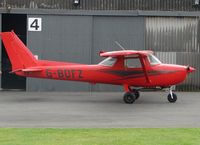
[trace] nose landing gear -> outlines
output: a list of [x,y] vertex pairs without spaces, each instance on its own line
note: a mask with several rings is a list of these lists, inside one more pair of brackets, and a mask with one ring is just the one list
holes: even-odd
[[169,88],[169,93],[167,97],[168,97],[168,101],[171,103],[175,103],[177,100],[177,95],[176,94],[172,92],[172,87]]

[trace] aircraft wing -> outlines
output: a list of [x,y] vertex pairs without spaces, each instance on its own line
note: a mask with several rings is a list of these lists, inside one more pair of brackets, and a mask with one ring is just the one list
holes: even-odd
[[116,51],[104,52],[100,52],[100,56],[105,57],[113,57],[128,56],[133,55],[148,56],[146,55],[151,54],[154,52],[150,51],[146,50],[148,51],[137,51],[131,50],[127,50],[125,51]]

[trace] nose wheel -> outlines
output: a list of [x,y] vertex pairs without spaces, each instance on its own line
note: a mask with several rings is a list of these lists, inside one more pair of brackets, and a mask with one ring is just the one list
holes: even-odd
[[177,95],[176,94],[172,92],[172,88],[170,86],[169,91],[170,92],[167,97],[169,102],[171,103],[175,103],[177,100]]
[[168,101],[171,103],[175,103],[177,100],[177,95],[174,93],[170,94],[168,94]]

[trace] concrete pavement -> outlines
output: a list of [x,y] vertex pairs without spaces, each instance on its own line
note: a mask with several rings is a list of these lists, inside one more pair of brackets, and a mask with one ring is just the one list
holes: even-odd
[[8,92],[0,91],[0,127],[45,127],[52,128],[56,127],[63,128],[93,128],[138,127],[200,127],[200,92],[177,92],[178,100],[177,102],[172,104],[167,102],[167,93],[163,92],[142,92],[140,98],[133,104],[125,104],[122,99],[123,93],[91,93],[51,92]]

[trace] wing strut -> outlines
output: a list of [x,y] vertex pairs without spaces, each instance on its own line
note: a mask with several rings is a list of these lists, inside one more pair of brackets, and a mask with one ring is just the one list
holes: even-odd
[[141,55],[140,54],[140,59],[144,73],[147,83],[151,83],[151,79],[150,81],[148,74],[146,67],[146,63],[144,57]]

